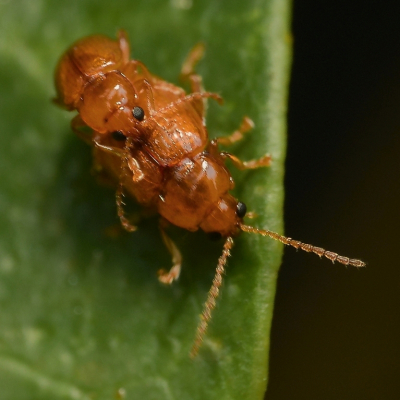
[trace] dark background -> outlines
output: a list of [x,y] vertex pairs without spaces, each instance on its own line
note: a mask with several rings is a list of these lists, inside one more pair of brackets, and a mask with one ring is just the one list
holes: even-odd
[[399,229],[400,171],[398,158],[400,149],[400,21],[395,2],[321,1],[294,1],[293,27],[294,49],[292,81],[290,89],[285,218],[286,235],[368,262],[366,269],[347,267],[287,248],[279,278],[272,331],[269,388],[265,399],[400,399],[400,295]]

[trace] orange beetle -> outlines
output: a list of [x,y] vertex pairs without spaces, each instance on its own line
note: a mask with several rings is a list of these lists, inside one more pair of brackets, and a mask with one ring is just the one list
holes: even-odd
[[[362,261],[341,256],[335,253],[285,237],[276,233],[243,224],[247,206],[228,193],[235,184],[224,162],[228,157],[239,169],[251,169],[268,166],[271,160],[269,154],[259,159],[245,162],[230,153],[219,151],[219,144],[229,145],[241,139],[253,126],[252,120],[245,116],[239,129],[229,136],[209,141],[205,120],[205,100],[210,97],[221,103],[221,96],[203,90],[201,77],[194,72],[195,65],[202,56],[204,48],[201,44],[195,46],[184,63],[181,72],[181,78],[190,82],[191,93],[187,95],[184,90],[150,73],[142,62],[129,59],[129,44],[125,31],[120,31],[116,41],[100,35],[89,36],[76,42],[62,56],[56,69],[55,78],[57,93],[56,103],[69,110],[77,110],[79,114],[73,119],[71,125],[76,134],[94,148],[95,165],[110,177],[117,185],[116,199],[119,217],[124,228],[130,232],[136,229],[124,214],[122,196],[125,191],[145,208],[157,211],[161,217],[160,228],[163,240],[172,256],[173,265],[170,271],[159,270],[159,280],[163,283],[170,284],[180,276],[182,258],[178,248],[165,232],[165,225],[169,223],[191,231],[200,229],[214,236],[225,237],[225,243],[205,305],[191,354],[196,355],[206,331],[219,291],[226,262],[233,244],[233,237],[242,231],[268,236],[283,243],[344,264],[359,267],[366,266]],[[90,128],[90,135],[81,131],[83,127]]]

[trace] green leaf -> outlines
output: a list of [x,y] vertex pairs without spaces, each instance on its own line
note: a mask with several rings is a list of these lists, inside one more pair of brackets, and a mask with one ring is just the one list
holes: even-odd
[[156,272],[161,267],[168,268],[171,261],[158,232],[155,217],[141,223],[137,232],[113,237],[104,233],[117,222],[113,190],[97,185],[91,173],[91,150],[72,133],[69,124],[72,115],[55,107],[50,100],[55,94],[52,79],[54,67],[61,54],[74,40],[92,33],[103,33],[114,37],[119,28],[126,29],[131,39],[132,57],[142,60],[150,70],[165,79],[176,82],[182,61],[193,45],[200,41],[206,43],[206,55],[197,67],[207,90],[219,92],[226,100],[223,107],[210,103],[207,123],[211,137],[231,133],[246,114],[256,122],[255,130],[230,150],[243,159],[256,158],[268,152],[274,157],[271,168],[240,172],[232,170],[236,183],[235,195],[259,216],[250,223],[282,232],[283,170],[285,143],[285,121],[290,55],[289,0],[260,0],[238,1],[150,0],[145,2],[84,0],[65,2],[15,0],[0,3],[0,171],[0,391],[4,399],[110,399],[114,398],[139,399],[261,399],[266,388],[269,336],[276,280],[283,246],[272,240],[244,233],[236,239],[220,298],[199,356],[192,361],[188,356],[204,301],[210,286],[222,245],[207,240],[203,234],[174,230],[173,236],[184,255],[183,271],[179,281],[165,288],[157,281]]

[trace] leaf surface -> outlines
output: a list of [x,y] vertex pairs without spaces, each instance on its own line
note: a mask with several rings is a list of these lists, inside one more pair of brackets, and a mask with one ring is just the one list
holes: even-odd
[[282,232],[283,170],[285,143],[285,119],[290,58],[290,2],[285,0],[256,1],[228,1],[154,0],[143,2],[86,0],[63,2],[18,0],[0,2],[0,210],[0,391],[3,398],[24,399],[154,399],[262,399],[267,383],[267,362],[274,293],[283,246],[266,238],[243,234],[236,239],[220,298],[199,357],[192,361],[188,356],[199,318],[223,243],[209,242],[202,233],[191,233],[175,229],[172,234],[184,256],[183,272],[179,281],[167,288],[158,283],[156,273],[159,268],[168,268],[171,261],[159,235],[155,217],[143,222],[136,233],[112,236],[110,227],[117,223],[113,190],[98,185],[91,173],[91,150],[74,136],[69,126],[72,115],[55,107],[50,100],[55,94],[52,79],[54,68],[62,52],[75,40],[95,32],[114,36],[119,28],[126,28],[131,40],[131,56],[144,62],[150,70],[165,79],[176,83],[181,64],[189,50],[199,41],[206,43],[206,55],[197,68],[208,90],[220,93],[226,99],[223,107],[210,103],[207,123],[211,137],[228,134],[238,127],[244,114],[256,122],[255,130],[230,150],[244,160],[259,157],[268,152],[273,156],[273,166],[255,171],[232,172],[236,181],[235,195],[259,216],[250,223]]

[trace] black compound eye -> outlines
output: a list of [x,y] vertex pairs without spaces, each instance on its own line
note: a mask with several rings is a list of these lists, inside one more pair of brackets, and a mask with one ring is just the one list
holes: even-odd
[[145,115],[144,111],[141,107],[135,106],[137,107],[134,107],[132,112],[135,119],[141,121],[143,120]]
[[208,235],[209,239],[213,241],[217,241],[221,239],[222,237],[222,235],[218,232],[212,232],[208,233]]
[[112,131],[112,136],[114,140],[119,141],[124,141],[126,140],[126,136],[120,131],[114,131],[113,133]]
[[236,210],[236,213],[239,218],[243,218],[246,214],[247,210],[247,208],[245,204],[241,202],[238,202]]

